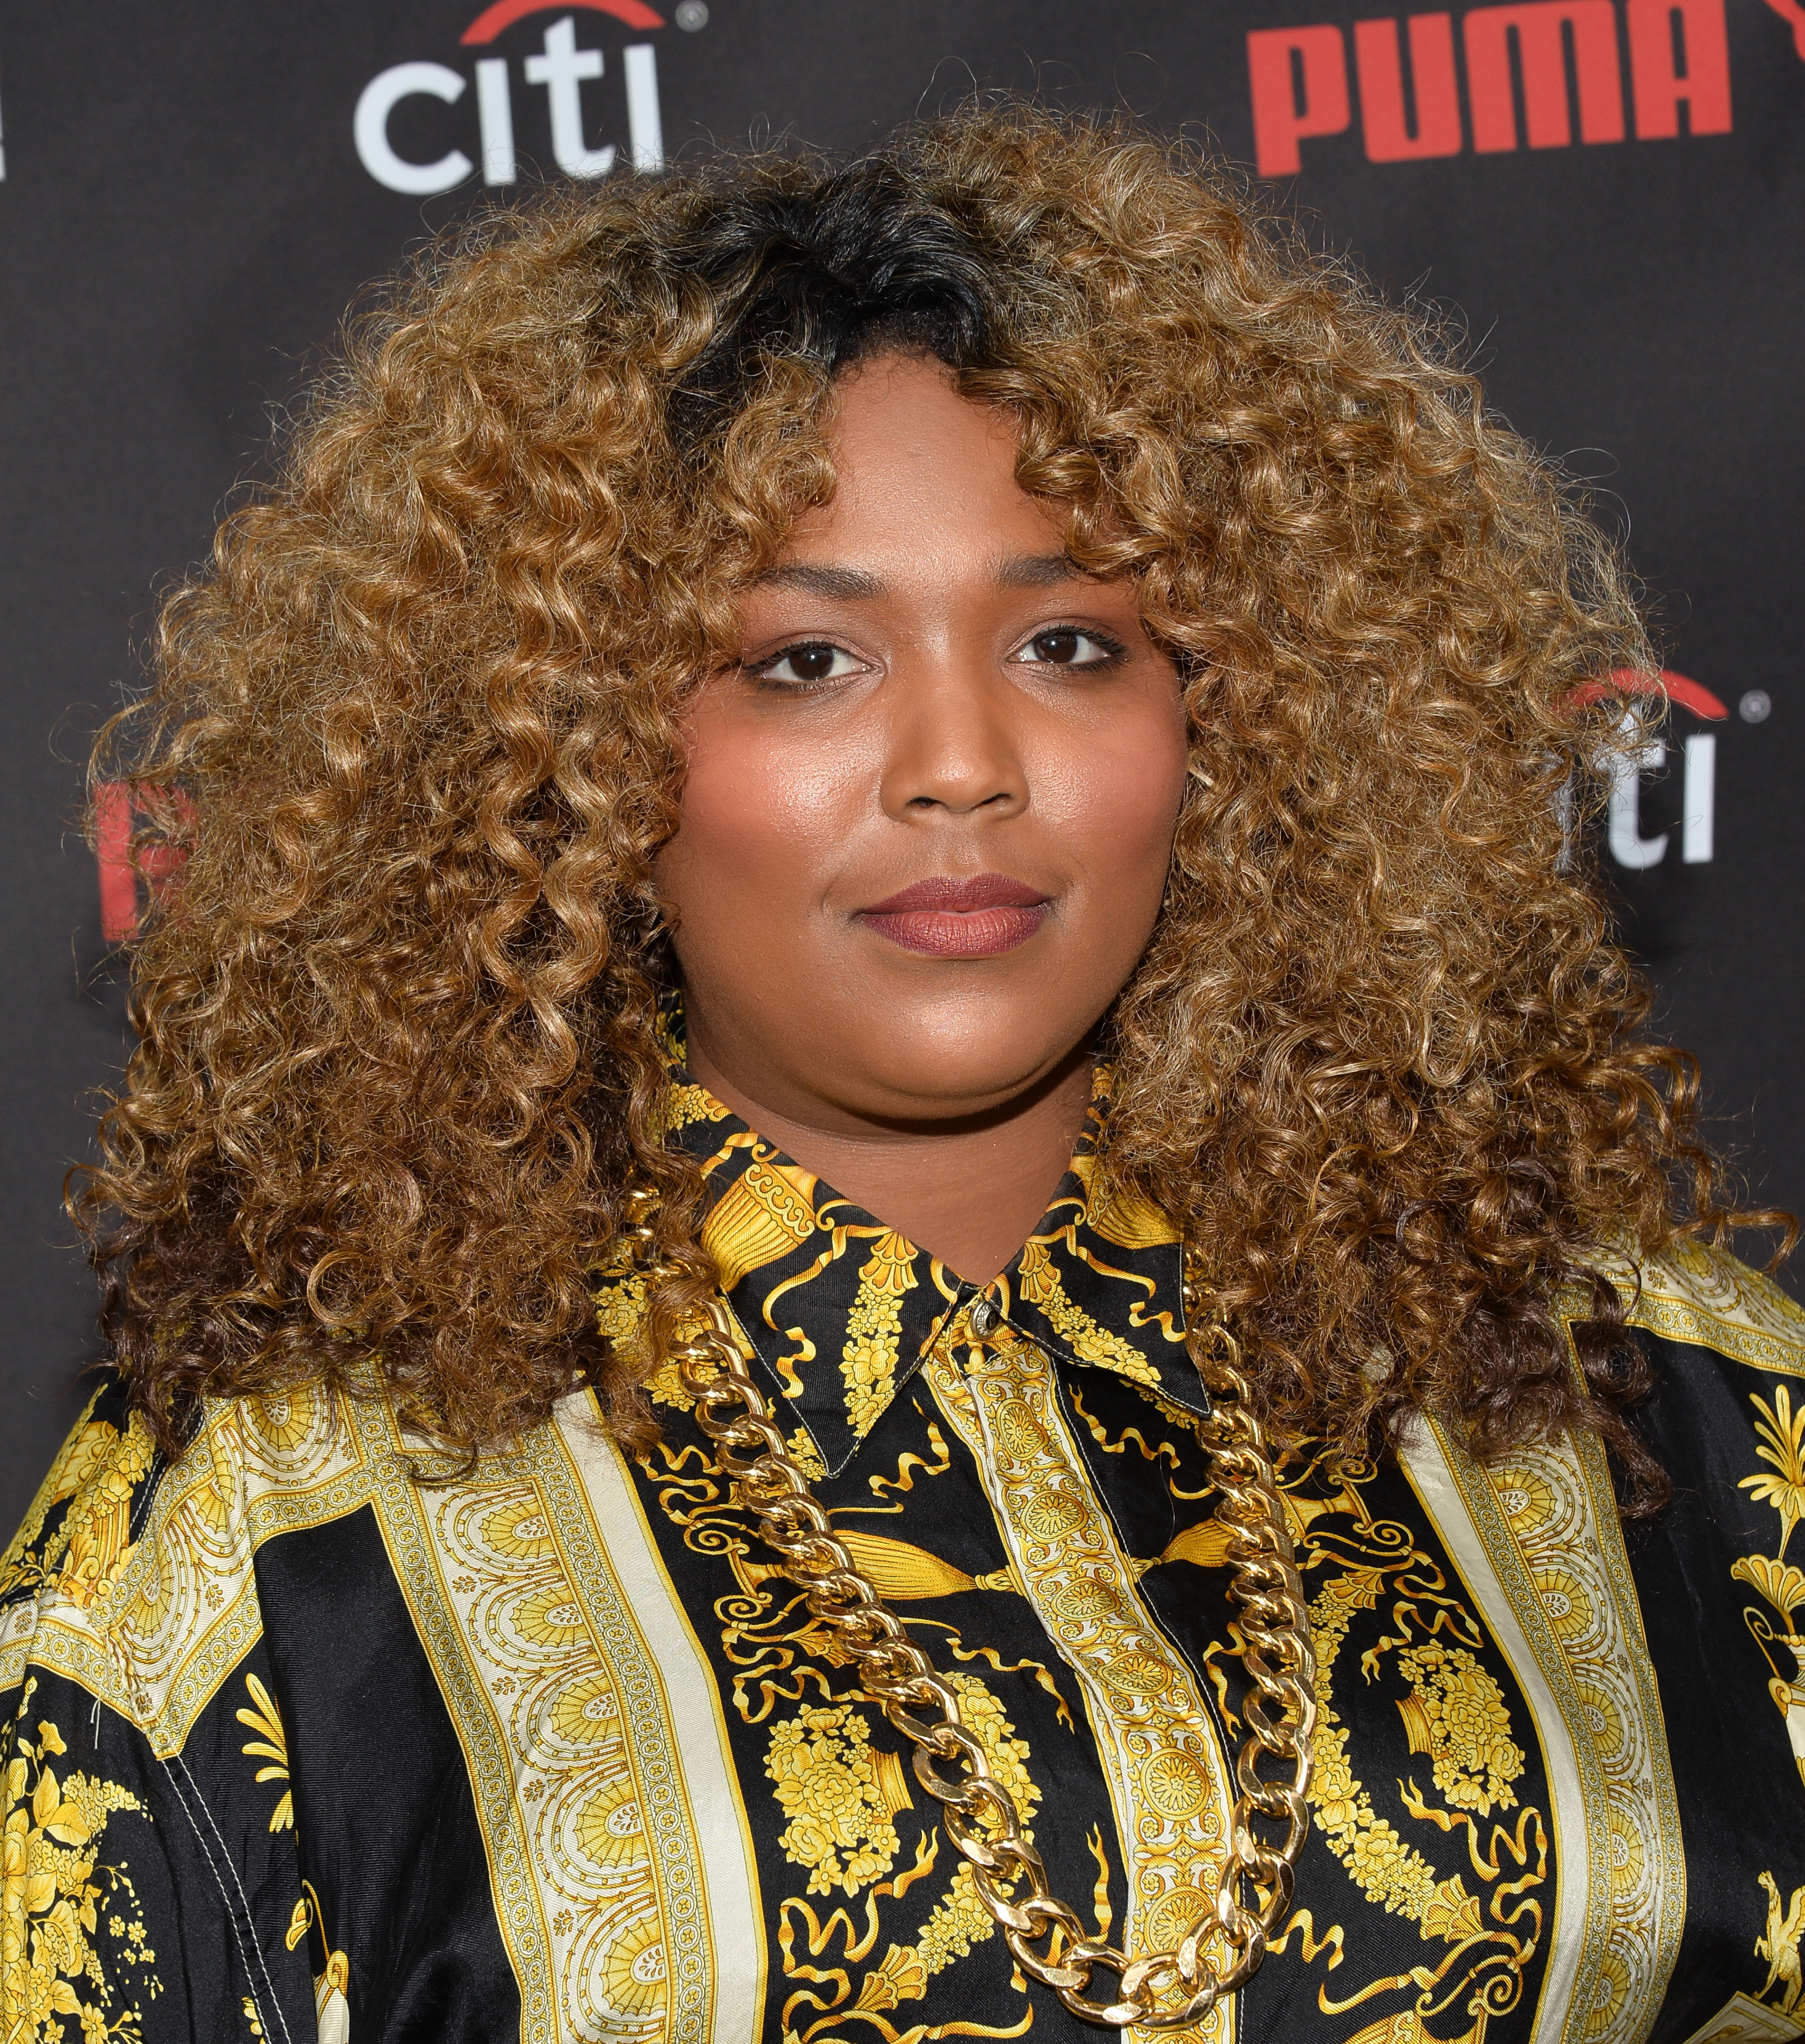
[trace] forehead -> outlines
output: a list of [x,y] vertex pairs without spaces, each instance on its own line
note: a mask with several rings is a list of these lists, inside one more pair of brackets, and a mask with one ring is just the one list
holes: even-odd
[[1009,556],[1011,581],[1019,587],[1050,579],[1053,571],[1018,566],[1024,560],[1057,561],[1068,513],[1022,490],[1016,481],[1017,428],[1006,411],[960,396],[951,372],[931,358],[891,354],[859,364],[837,380],[822,423],[825,445],[836,478],[833,497],[799,516],[779,565],[810,557],[830,544],[837,555],[849,542],[880,551],[968,558],[973,547],[987,562]]

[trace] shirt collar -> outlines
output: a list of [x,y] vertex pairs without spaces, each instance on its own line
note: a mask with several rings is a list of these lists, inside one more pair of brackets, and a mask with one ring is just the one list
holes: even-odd
[[[843,1470],[899,1391],[940,1343],[972,1339],[971,1309],[982,1297],[996,1318],[1067,1363],[1110,1370],[1199,1416],[1208,1413],[1208,1399],[1183,1344],[1180,1243],[1169,1220],[1151,1203],[1106,1181],[1096,1157],[1110,1089],[1107,1068],[1099,1067],[1086,1123],[1071,1164],[1041,1221],[1010,1264],[987,1288],[975,1287],[766,1142],[694,1080],[686,1066],[680,1008],[673,1001],[663,1019],[671,1080],[666,1139],[696,1159],[710,1195],[699,1240],[721,1270],[722,1292],[772,1389],[807,1435],[828,1473]],[[654,1398],[675,1389],[653,1382]]]

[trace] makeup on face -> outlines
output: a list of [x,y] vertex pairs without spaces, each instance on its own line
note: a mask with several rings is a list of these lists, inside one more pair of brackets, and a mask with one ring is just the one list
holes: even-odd
[[952,959],[976,959],[1000,955],[1026,943],[1044,924],[1051,902],[1044,891],[1001,874],[987,873],[966,878],[936,875],[922,880],[858,912],[856,921],[905,950],[929,956]]
[[[834,1139],[992,1116],[1081,1066],[1097,1024],[1143,952],[1162,899],[1187,763],[1185,709],[1172,660],[1146,632],[1133,578],[1091,575],[1072,559],[1065,507],[1025,493],[1015,476],[1019,442],[1010,414],[964,398],[939,364],[899,355],[863,364],[837,386],[825,439],[836,478],[830,498],[799,514],[781,554],[737,594],[738,647],[699,688],[684,713],[687,758],[679,831],[657,855],[660,893],[670,908],[691,1056],[758,1128],[782,1123],[792,1155],[812,1130]],[[1087,1095],[1080,1072],[1068,1104],[1080,1116]]]

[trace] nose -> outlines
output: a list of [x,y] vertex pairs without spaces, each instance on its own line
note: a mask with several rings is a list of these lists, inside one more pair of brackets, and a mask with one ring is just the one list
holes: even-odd
[[893,677],[903,685],[890,691],[888,740],[881,791],[884,811],[898,820],[939,812],[964,815],[984,811],[1000,819],[1026,809],[1030,793],[1015,694],[977,663],[939,662],[920,674]]

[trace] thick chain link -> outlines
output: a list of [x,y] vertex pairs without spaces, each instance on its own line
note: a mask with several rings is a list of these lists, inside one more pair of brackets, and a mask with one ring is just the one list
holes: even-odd
[[[1173,1949],[1136,1958],[1088,1934],[1076,1912],[1051,1892],[1042,1858],[1022,1834],[1019,1811],[961,1716],[959,1698],[856,1565],[787,1448],[767,1398],[748,1367],[724,1302],[710,1300],[704,1326],[668,1350],[725,1473],[816,1618],[852,1655],[864,1690],[913,1746],[916,1778],[942,1808],[946,1831],[971,1870],[977,1892],[1023,1971],[1055,1991],[1071,2012],[1100,2027],[1175,2028],[1195,2023],[1253,1976],[1291,1903],[1296,1861],[1307,1836],[1314,1719],[1314,1667],[1304,1593],[1263,1429],[1251,1405],[1238,1344],[1219,1324],[1196,1331],[1199,1271],[1187,1251],[1183,1284],[1191,1355],[1214,1402],[1205,1440],[1219,1498],[1216,1516],[1233,1529],[1228,1547],[1250,1685],[1241,1708],[1249,1731],[1235,1769],[1237,1791],[1214,1904]],[[675,1274],[656,1260],[648,1195],[637,1193],[626,1244],[652,1282]],[[1116,2000],[1089,1998],[1094,1972],[1117,1977]],[[1268,1781],[1258,1770],[1268,1755],[1289,1770]],[[1275,1843],[1260,1835],[1255,1820],[1284,1831]],[[1251,1885],[1253,1907],[1241,1900],[1243,1881]]]

